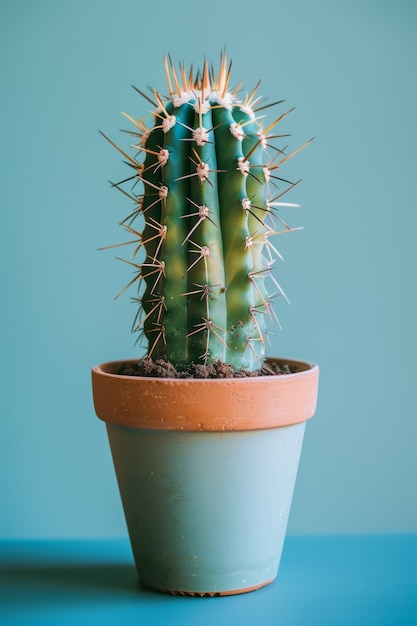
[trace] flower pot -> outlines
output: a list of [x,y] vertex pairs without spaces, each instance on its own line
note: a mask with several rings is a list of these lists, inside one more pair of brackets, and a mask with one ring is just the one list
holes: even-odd
[[146,586],[166,592],[191,595],[226,595],[251,591],[271,582],[276,578],[283,545],[302,444],[306,420],[314,415],[318,386],[318,366],[304,362],[270,359],[296,367],[296,374],[230,379],[162,379],[117,375],[122,362],[112,362],[95,367],[92,372],[95,409],[98,417],[105,421],[131,543],[139,578]]

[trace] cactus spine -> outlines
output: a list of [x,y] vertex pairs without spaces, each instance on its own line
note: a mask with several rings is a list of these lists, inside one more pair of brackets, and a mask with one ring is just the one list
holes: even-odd
[[[238,369],[257,370],[263,365],[267,320],[275,316],[272,306],[273,298],[285,295],[271,273],[277,251],[270,242],[271,236],[292,230],[277,213],[282,206],[295,206],[281,201],[281,197],[295,185],[277,176],[278,168],[299,149],[288,155],[270,145],[271,131],[285,114],[264,129],[258,112],[264,108],[255,90],[242,102],[238,97],[238,90],[229,88],[231,66],[222,54],[218,75],[204,62],[203,71],[195,77],[182,66],[178,75],[170,59],[164,59],[169,95],[166,99],[155,90],[152,98],[140,93],[154,105],[154,124],[149,130],[142,119],[137,120],[125,115],[134,125],[136,157],[131,157],[111,142],[123,155],[133,170],[134,191],[127,193],[120,182],[115,185],[133,200],[134,210],[122,224],[136,237],[132,263],[136,274],[128,285],[139,283],[138,309],[133,329],[144,334],[148,343],[148,357],[166,359],[181,371],[191,363],[209,363],[220,359]],[[133,226],[137,216],[142,216],[144,223],[141,233]],[[136,195],[136,182],[142,183],[143,193]]]

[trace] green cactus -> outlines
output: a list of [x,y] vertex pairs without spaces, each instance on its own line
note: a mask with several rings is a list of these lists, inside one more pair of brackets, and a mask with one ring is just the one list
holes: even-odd
[[[166,99],[154,90],[152,99],[138,90],[154,107],[152,128],[148,129],[142,119],[136,120],[124,114],[134,124],[135,156],[130,156],[109,140],[122,154],[133,171],[131,178],[114,185],[133,201],[134,209],[122,224],[135,238],[133,259],[129,262],[136,271],[128,286],[139,284],[138,308],[133,329],[145,335],[148,345],[147,355],[155,359],[165,358],[181,372],[191,363],[227,362],[235,369],[257,370],[263,365],[267,321],[275,319],[272,303],[275,297],[285,295],[271,273],[277,252],[269,239],[274,235],[292,230],[278,213],[282,206],[297,206],[282,202],[281,197],[295,185],[278,175],[280,166],[303,147],[288,155],[270,144],[273,129],[287,113],[281,115],[265,128],[263,124],[264,108],[255,88],[243,101],[238,98],[238,89],[229,89],[231,65],[222,54],[218,76],[206,63],[196,77],[182,66],[177,74],[170,59],[164,58],[169,95]],[[142,228],[138,232],[134,223],[138,216],[142,216]],[[133,190],[128,193],[122,183],[133,182]],[[141,183],[142,193],[136,193],[136,183]]]

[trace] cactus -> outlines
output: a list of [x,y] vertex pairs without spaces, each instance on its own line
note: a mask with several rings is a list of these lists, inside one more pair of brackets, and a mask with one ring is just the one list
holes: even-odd
[[[191,363],[208,364],[215,361],[227,362],[235,369],[258,370],[263,364],[268,321],[274,320],[273,299],[285,295],[272,273],[275,258],[279,254],[270,240],[272,236],[292,230],[279,214],[280,208],[294,205],[282,201],[282,197],[296,185],[280,177],[279,168],[304,145],[289,154],[271,145],[271,140],[286,135],[273,135],[272,131],[288,112],[281,115],[264,128],[263,122],[265,106],[257,95],[258,86],[242,100],[238,98],[239,88],[229,88],[231,65],[222,54],[218,74],[205,61],[202,70],[195,76],[182,65],[177,73],[170,58],[164,58],[169,96],[164,98],[156,89],[150,97],[135,89],[153,105],[153,125],[149,130],[143,120],[124,115],[133,125],[135,155],[131,156],[105,136],[122,155],[133,170],[131,177],[113,185],[131,199],[134,209],[121,225],[135,238],[120,245],[133,244],[133,258],[127,261],[134,269],[134,276],[125,288],[138,283],[137,311],[132,329],[147,337],[148,354],[153,360],[164,358],[181,372]],[[137,230],[135,219],[142,217],[142,228]],[[126,182],[132,184],[132,189],[126,190]],[[137,182],[141,184],[140,193],[136,190]]]

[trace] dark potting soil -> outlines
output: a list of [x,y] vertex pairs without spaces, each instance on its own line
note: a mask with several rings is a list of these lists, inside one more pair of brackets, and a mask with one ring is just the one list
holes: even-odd
[[125,363],[118,372],[119,375],[165,378],[187,378],[210,379],[233,378],[239,378],[259,376],[282,375],[292,373],[296,371],[288,365],[280,365],[275,362],[267,363],[259,369],[254,371],[248,371],[243,369],[237,371],[230,365],[221,361],[216,361],[207,365],[191,363],[185,370],[178,371],[171,363],[165,360],[161,359],[154,361],[148,356],[136,363]]

